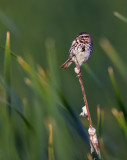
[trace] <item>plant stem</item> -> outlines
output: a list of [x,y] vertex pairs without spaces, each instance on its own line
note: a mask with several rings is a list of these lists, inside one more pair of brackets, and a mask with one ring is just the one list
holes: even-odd
[[[75,64],[78,71],[75,70],[75,72],[76,72],[79,79],[79,80],[81,87],[83,96],[84,102],[86,106],[87,113],[89,122],[90,124],[90,128],[89,126],[88,132],[90,136],[91,143],[90,144],[91,148],[91,152],[92,154],[94,150],[93,149],[94,146],[96,152],[99,159],[101,159],[101,157],[100,150],[98,146],[98,142],[96,134],[96,129],[93,127],[90,113],[88,104],[86,96],[85,90],[83,85],[82,76],[79,65],[78,66],[78,62],[75,56]],[[95,157],[94,158],[95,160]]]
[[88,104],[85,91],[83,84],[82,77],[79,65],[78,64],[77,60],[75,57],[75,62],[76,68],[80,71],[78,75],[77,73],[81,87],[83,96],[84,102],[85,103],[88,116],[88,118],[90,125],[91,129],[93,127],[90,113]]

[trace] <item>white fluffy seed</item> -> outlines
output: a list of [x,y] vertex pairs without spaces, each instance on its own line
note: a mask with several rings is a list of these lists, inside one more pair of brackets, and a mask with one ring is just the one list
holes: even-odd
[[76,74],[79,74],[80,70],[76,67],[75,66],[74,70]]
[[86,117],[88,115],[87,111],[86,106],[83,106],[82,109],[82,113],[81,111],[80,116]]
[[93,128],[89,128],[88,131],[88,132],[90,136],[94,136],[96,133],[96,129],[92,127]]

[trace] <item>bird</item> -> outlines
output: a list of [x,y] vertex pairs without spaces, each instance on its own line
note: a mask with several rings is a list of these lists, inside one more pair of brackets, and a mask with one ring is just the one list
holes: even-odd
[[69,52],[70,53],[68,58],[66,62],[60,66],[62,67],[60,68],[66,69],[73,63],[71,62],[75,62],[75,57],[78,63],[79,67],[83,65],[81,64],[83,64],[88,61],[92,54],[93,46],[92,39],[90,35],[91,34],[89,34],[85,32],[81,32],[83,33],[79,33],[75,38],[71,45]]

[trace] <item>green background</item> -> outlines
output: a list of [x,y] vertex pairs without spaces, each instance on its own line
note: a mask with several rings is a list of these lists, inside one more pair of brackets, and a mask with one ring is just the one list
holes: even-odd
[[[114,10],[119,12],[127,17],[127,0],[105,0],[107,1],[99,0],[59,0],[26,0],[18,1],[14,0],[8,1],[1,0],[0,5],[0,44],[5,46],[6,32],[10,30],[11,40],[11,50],[15,52],[17,55],[21,56],[29,63],[36,67],[39,63],[48,73],[48,68],[46,50],[46,39],[52,38],[55,42],[55,48],[56,54],[49,55],[52,57],[56,55],[57,63],[57,74],[60,87],[63,91],[76,113],[79,115],[84,104],[82,99],[82,95],[79,83],[75,73],[74,72],[74,64],[71,65],[69,69],[65,71],[60,68],[61,64],[65,62],[68,57],[70,45],[77,34],[81,32],[88,32],[91,36],[93,40],[93,51],[92,56],[87,63],[97,80],[96,80],[82,67],[83,80],[94,126],[97,127],[97,121],[96,110],[98,103],[104,112],[103,137],[107,150],[113,159],[126,159],[126,145],[124,141],[123,135],[116,121],[111,112],[112,107],[118,108],[111,85],[109,78],[108,71],[109,66],[113,67],[118,84],[124,100],[126,103],[126,98],[127,90],[126,92],[127,83],[122,78],[120,74],[105,54],[100,45],[100,40],[105,37],[109,40],[126,64],[127,58],[127,24],[113,16]],[[11,76],[12,80],[12,87],[20,97],[27,97],[30,104],[32,92],[25,84],[23,79],[27,76],[13,59],[12,62]],[[3,54],[0,54],[0,69],[2,75],[3,73]]]

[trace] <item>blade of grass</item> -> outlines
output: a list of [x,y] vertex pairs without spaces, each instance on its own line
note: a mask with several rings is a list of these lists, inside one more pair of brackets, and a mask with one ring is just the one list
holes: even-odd
[[120,12],[115,12],[113,13],[114,15],[115,16],[119,19],[126,23],[127,23],[127,18],[119,13]]
[[[70,113],[62,106],[59,107],[60,112],[67,124],[68,128],[68,131],[69,129],[72,136],[75,135],[79,136],[77,135],[79,135],[85,143],[86,145],[87,143],[87,147],[90,148],[90,143],[89,136],[87,132],[85,127],[83,125],[79,119],[73,119],[73,117],[71,117]],[[76,118],[78,118],[77,116]]]
[[[48,86],[49,87],[46,81],[47,79],[47,77],[44,77],[44,80],[42,80],[42,74],[41,76],[39,72],[39,74],[25,61],[19,56],[17,56],[14,52],[10,51],[11,56],[17,61],[26,72],[32,79],[34,84],[33,86],[32,84],[32,88],[34,88],[40,96],[44,98],[45,96],[45,94],[42,94],[42,91],[47,91]],[[1,49],[5,50],[5,47],[1,46],[0,47]]]
[[52,124],[49,124],[49,136],[48,149],[48,160],[55,160],[53,146],[53,137],[52,132],[53,134],[52,128]]
[[[39,95],[41,95],[42,98],[46,97],[45,96],[45,94],[42,94],[42,91],[47,92],[49,88],[48,81],[49,81],[49,77],[45,74],[41,72],[45,72],[39,67],[38,68],[38,73],[24,60],[19,56],[17,56],[14,52],[10,51],[11,56],[17,61],[26,72],[32,79],[32,83],[33,83],[31,87],[35,89]],[[1,49],[5,50],[5,47],[1,46],[0,47]],[[42,77],[43,75],[43,79]]]
[[8,102],[9,104],[13,103],[14,107],[15,105],[18,111],[19,110],[21,112],[23,112],[23,107],[22,103],[20,99],[13,89],[5,83],[2,77],[0,75],[0,83],[3,88],[3,90],[5,90],[7,95],[10,97],[11,97],[11,103],[9,103],[9,100]]
[[34,70],[35,69],[31,67],[26,61],[21,58],[22,57],[17,56],[16,61],[17,59],[17,61],[25,71],[31,78],[32,83],[31,87],[36,91],[39,96],[41,96],[41,98],[46,98],[46,94],[43,94],[49,91],[49,86],[47,82],[45,82],[44,78],[42,81],[42,77]]
[[103,158],[108,160],[107,153],[104,143],[103,136],[103,126],[104,112],[101,110],[99,104],[97,107],[97,113],[98,127],[97,126],[98,130],[99,144],[101,150],[101,154]]
[[8,101],[3,97],[0,96],[0,101],[7,105],[7,106],[11,108],[11,110],[13,109],[20,117],[24,122],[28,128],[31,128],[29,129],[34,130],[32,126],[25,117],[23,113],[23,105],[20,99],[16,93],[8,86],[7,87],[7,83],[6,85],[4,81],[1,76],[0,78],[0,83],[4,90],[6,90],[6,92],[11,98],[11,102],[13,103],[9,103],[9,101]]
[[97,112],[98,126],[98,130],[99,138],[102,138],[103,130],[103,112],[101,110],[99,104],[97,107]]
[[108,69],[108,70],[111,83],[115,94],[115,96],[120,108],[124,115],[126,121],[127,123],[127,114],[125,105],[121,97],[121,95],[116,81],[115,78],[113,70],[110,66]]
[[[17,59],[18,56],[13,52],[10,50],[10,53],[13,58]],[[5,51],[5,47],[4,46],[0,46],[1,49]]]
[[127,124],[124,117],[123,112],[118,112],[115,108],[111,110],[113,111],[112,112],[116,119],[118,123],[124,134],[127,140]]
[[[11,33],[7,32],[6,43],[5,47],[5,51],[4,66],[4,77],[5,81],[9,87],[10,85],[11,87],[11,63],[10,48],[10,34]],[[6,95],[8,103],[11,104],[11,97],[6,90]],[[10,108],[7,104],[8,111],[10,115],[11,113],[11,106]]]
[[[61,101],[65,108],[61,107],[60,108],[59,107],[60,111],[64,117],[67,122],[69,126],[73,127],[74,131],[75,129],[76,131],[83,139],[83,141],[84,139],[86,143],[89,144],[89,138],[88,133],[78,117],[77,116],[76,114],[70,105],[66,98],[61,90],[57,90],[59,96]],[[72,118],[73,120],[73,121],[71,120]]]
[[4,75],[5,81],[9,86],[11,82],[10,75],[11,70],[10,72],[11,65],[10,50],[10,34],[11,33],[7,32],[6,43],[5,47],[5,51],[4,66]]
[[32,126],[21,112],[16,108],[12,106],[10,105],[12,104],[8,104],[10,103],[3,98],[4,97],[0,97],[0,101],[7,105],[13,109],[15,110],[15,111],[20,117],[24,122],[28,128],[35,132]]
[[[43,73],[43,75],[42,72],[42,68],[41,70],[39,66],[38,69],[39,74],[37,74],[37,72],[24,60],[19,56],[17,56],[14,52],[10,51],[11,56],[14,58],[15,58],[15,59],[21,66],[30,76],[31,78],[32,76],[32,78],[38,87],[39,89],[40,87],[40,82],[42,87],[43,85],[43,89],[47,87],[45,84],[47,83],[46,80],[48,80],[46,76],[47,75]],[[2,46],[0,46],[1,49],[5,50],[6,48]],[[42,82],[42,76],[44,76],[44,80]],[[42,75],[40,75],[41,73]]]
[[108,40],[105,38],[103,38],[102,40],[101,38],[100,45],[107,55],[111,61],[120,73],[126,82],[127,78],[127,74],[126,70],[127,66],[123,61],[119,55]]

